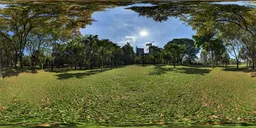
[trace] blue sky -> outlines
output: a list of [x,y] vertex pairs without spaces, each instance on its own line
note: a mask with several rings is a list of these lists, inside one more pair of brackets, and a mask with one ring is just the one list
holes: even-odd
[[[124,9],[127,7],[118,7],[114,8],[110,8],[100,12],[95,12],[91,17],[97,21],[92,23],[92,25],[87,25],[85,29],[80,29],[81,33],[84,35],[88,34],[99,35],[99,38],[109,39],[114,42],[121,46],[125,44],[126,42],[130,42],[134,47],[142,47],[146,48],[145,44],[149,42],[155,42],[152,44],[162,47],[169,41],[175,38],[191,38],[195,33],[190,26],[185,25],[183,22],[176,18],[170,17],[167,21],[161,22],[155,22],[153,19],[144,17],[139,17],[139,14],[129,9]],[[150,4],[138,4],[145,6],[150,6]]]
[[2,9],[6,7],[6,4],[0,4],[0,9]]

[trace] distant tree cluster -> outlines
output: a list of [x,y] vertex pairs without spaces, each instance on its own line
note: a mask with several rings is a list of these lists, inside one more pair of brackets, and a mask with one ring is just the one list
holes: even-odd
[[173,64],[175,68],[177,64],[183,64],[181,65],[188,64],[195,64],[196,62],[198,52],[199,54],[199,49],[196,48],[192,39],[182,38],[180,39],[174,39],[171,41],[167,42],[167,44],[162,48],[153,45],[149,45],[150,52],[149,53],[144,55],[145,56],[137,56],[136,59],[136,63],[145,64],[152,64],[156,65],[161,64]]

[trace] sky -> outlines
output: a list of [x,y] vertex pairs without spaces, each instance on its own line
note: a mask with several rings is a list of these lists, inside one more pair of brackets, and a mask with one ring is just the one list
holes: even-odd
[[0,4],[0,9],[2,9],[6,7],[6,5],[4,4]]
[[[144,17],[133,11],[125,8],[128,8],[123,6],[121,7],[111,8],[104,11],[99,12],[95,12],[91,17],[97,22],[93,22],[92,25],[87,25],[86,28],[80,29],[81,33],[85,35],[89,34],[98,35],[100,39],[109,39],[114,42],[121,46],[128,42],[135,48],[136,46],[141,48],[145,48],[146,52],[146,44],[153,41],[153,45],[156,45],[162,47],[168,42],[175,38],[191,38],[196,32],[192,30],[191,26],[188,26],[178,19],[171,17],[166,21],[162,22],[155,22],[153,19]],[[152,6],[149,4],[137,4],[131,6]]]
[[[181,21],[177,18],[171,17],[166,21],[161,22],[156,22],[151,18],[144,17],[133,11],[125,8],[132,6],[153,6],[150,4],[134,4],[136,5],[125,6],[119,7],[106,9],[105,11],[97,12],[93,13],[92,18],[97,21],[92,23],[92,25],[87,25],[86,28],[80,30],[83,35],[89,34],[98,35],[102,39],[109,39],[114,42],[121,46],[122,46],[127,42],[131,43],[131,45],[135,48],[136,46],[142,48],[146,48],[146,44],[153,41],[153,44],[162,47],[169,41],[175,38],[192,38],[192,35],[196,34],[196,32],[192,30],[192,28]],[[248,5],[256,5],[249,1],[237,1],[235,2],[218,2],[218,4],[227,4]]]

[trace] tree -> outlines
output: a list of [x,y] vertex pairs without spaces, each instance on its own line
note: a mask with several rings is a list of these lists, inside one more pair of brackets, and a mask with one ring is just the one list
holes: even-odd
[[241,59],[246,61],[247,69],[249,66],[249,61],[250,59],[248,55],[248,52],[245,46],[242,46],[242,47],[239,52],[239,58],[241,58]]
[[122,60],[123,52],[120,46],[119,46],[115,44],[114,45],[114,53],[113,54],[114,64],[116,67],[122,65]]
[[227,52],[233,57],[236,59],[236,63],[237,67],[236,66],[237,70],[239,67],[239,52],[243,45],[244,45],[242,41],[241,42],[241,38],[244,33],[245,32],[238,27],[239,26],[235,26],[231,24],[229,25],[228,25],[220,27],[220,31],[221,31],[218,36],[220,37],[218,38],[221,38],[224,43],[224,44],[226,47]]
[[228,66],[229,60],[230,58],[228,53],[226,52],[222,54],[222,63],[224,63],[226,70],[227,68],[227,64]]
[[208,63],[208,57],[209,53],[207,51],[203,50],[201,50],[200,57],[200,62],[205,65],[206,64]]
[[[2,45],[0,44],[0,79],[3,77],[3,73],[2,64],[2,55],[3,57],[2,49]],[[0,42],[1,43],[3,42]]]
[[[7,44],[12,41],[7,35],[6,37],[6,34],[1,32],[0,30],[0,79],[4,77],[3,72],[3,57],[4,53],[3,55],[4,51],[3,53],[4,50],[2,49],[8,50]],[[6,50],[5,52],[5,56],[9,56],[6,54],[8,54]]]
[[98,44],[99,40],[97,35],[89,35],[85,36],[85,38],[83,42],[84,42],[85,46],[84,51],[85,49],[85,60],[87,65],[90,66],[91,70],[92,69],[98,65],[100,65],[97,62],[99,58],[98,56],[99,46]]
[[172,42],[177,44],[180,45],[185,45],[186,48],[184,52],[184,55],[180,58],[182,62],[184,62],[190,64],[197,58],[197,55],[199,52],[198,48],[195,47],[195,42],[191,39],[183,38],[179,38],[181,39],[173,39]]
[[224,46],[221,40],[216,38],[215,38],[213,34],[209,34],[211,35],[197,36],[198,35],[194,36],[193,37],[195,41],[195,43],[198,48],[202,46],[203,50],[205,50],[205,51],[210,53],[211,57],[211,66],[213,69],[214,65],[214,59],[216,56],[216,55],[220,56],[222,55],[224,50]]
[[236,59],[236,65],[237,65],[236,67],[238,70],[239,66],[239,52],[242,46],[242,44],[238,41],[240,40],[231,40],[231,41],[226,43],[226,45],[228,53]]
[[175,42],[170,41],[170,42],[167,43],[164,47],[165,50],[170,53],[171,57],[174,67],[176,67],[176,63],[180,60],[177,60],[181,57],[180,56],[184,55],[186,48],[186,46],[184,45],[180,45]]
[[92,21],[91,16],[94,11],[101,10],[105,7],[109,7],[110,5],[89,4],[81,5],[78,3],[54,3],[49,4],[45,3],[26,3],[21,3],[11,4],[4,8],[0,10],[0,22],[1,34],[11,39],[12,48],[15,52],[15,68],[19,59],[21,71],[23,69],[23,65],[22,61],[24,54],[25,49],[27,45],[30,34],[42,30],[50,36],[52,41],[52,70],[54,63],[54,51],[56,43],[58,43],[66,37],[69,37],[73,35],[73,30],[77,30],[78,28],[85,27],[86,24],[90,24]]
[[76,71],[79,63],[80,62],[84,59],[82,59],[84,55],[83,49],[84,47],[81,41],[82,39],[82,37],[77,37],[75,38],[74,38],[68,43],[66,48],[65,49],[67,53],[66,53],[69,57],[69,59],[72,64],[73,65],[74,65]]
[[126,43],[122,48],[123,52],[123,58],[122,56],[124,64],[125,65],[129,65],[134,63],[135,57],[135,53],[132,46],[131,47],[130,43]]
[[153,61],[153,63],[156,67],[156,64],[162,63],[161,62],[163,54],[162,53],[162,49],[156,46],[152,45],[150,45],[149,48],[150,49],[152,50],[152,54],[151,52],[152,56],[151,54]]
[[98,43],[99,49],[99,54],[101,65],[101,72],[103,72],[104,60],[106,60],[107,57],[112,54],[113,50],[113,44],[110,40],[106,39],[103,40],[98,42],[99,44]]

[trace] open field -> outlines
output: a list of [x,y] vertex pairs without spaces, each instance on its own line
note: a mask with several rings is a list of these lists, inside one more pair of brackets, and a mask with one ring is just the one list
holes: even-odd
[[251,77],[248,72],[231,70],[225,71],[221,68],[216,68],[213,70],[209,68],[190,67],[180,66],[175,69],[172,67],[166,66],[158,67],[150,66],[144,67],[134,65],[106,71],[102,73],[98,70],[90,71],[43,72],[43,71],[34,74],[28,73],[22,73],[17,76],[8,77],[0,81],[0,123],[7,124],[14,124],[18,123],[25,124],[39,124],[43,123],[52,124],[60,123],[71,124],[104,125],[119,126],[136,125],[173,124],[213,124],[236,123],[248,123],[246,124],[256,123],[256,79]]

